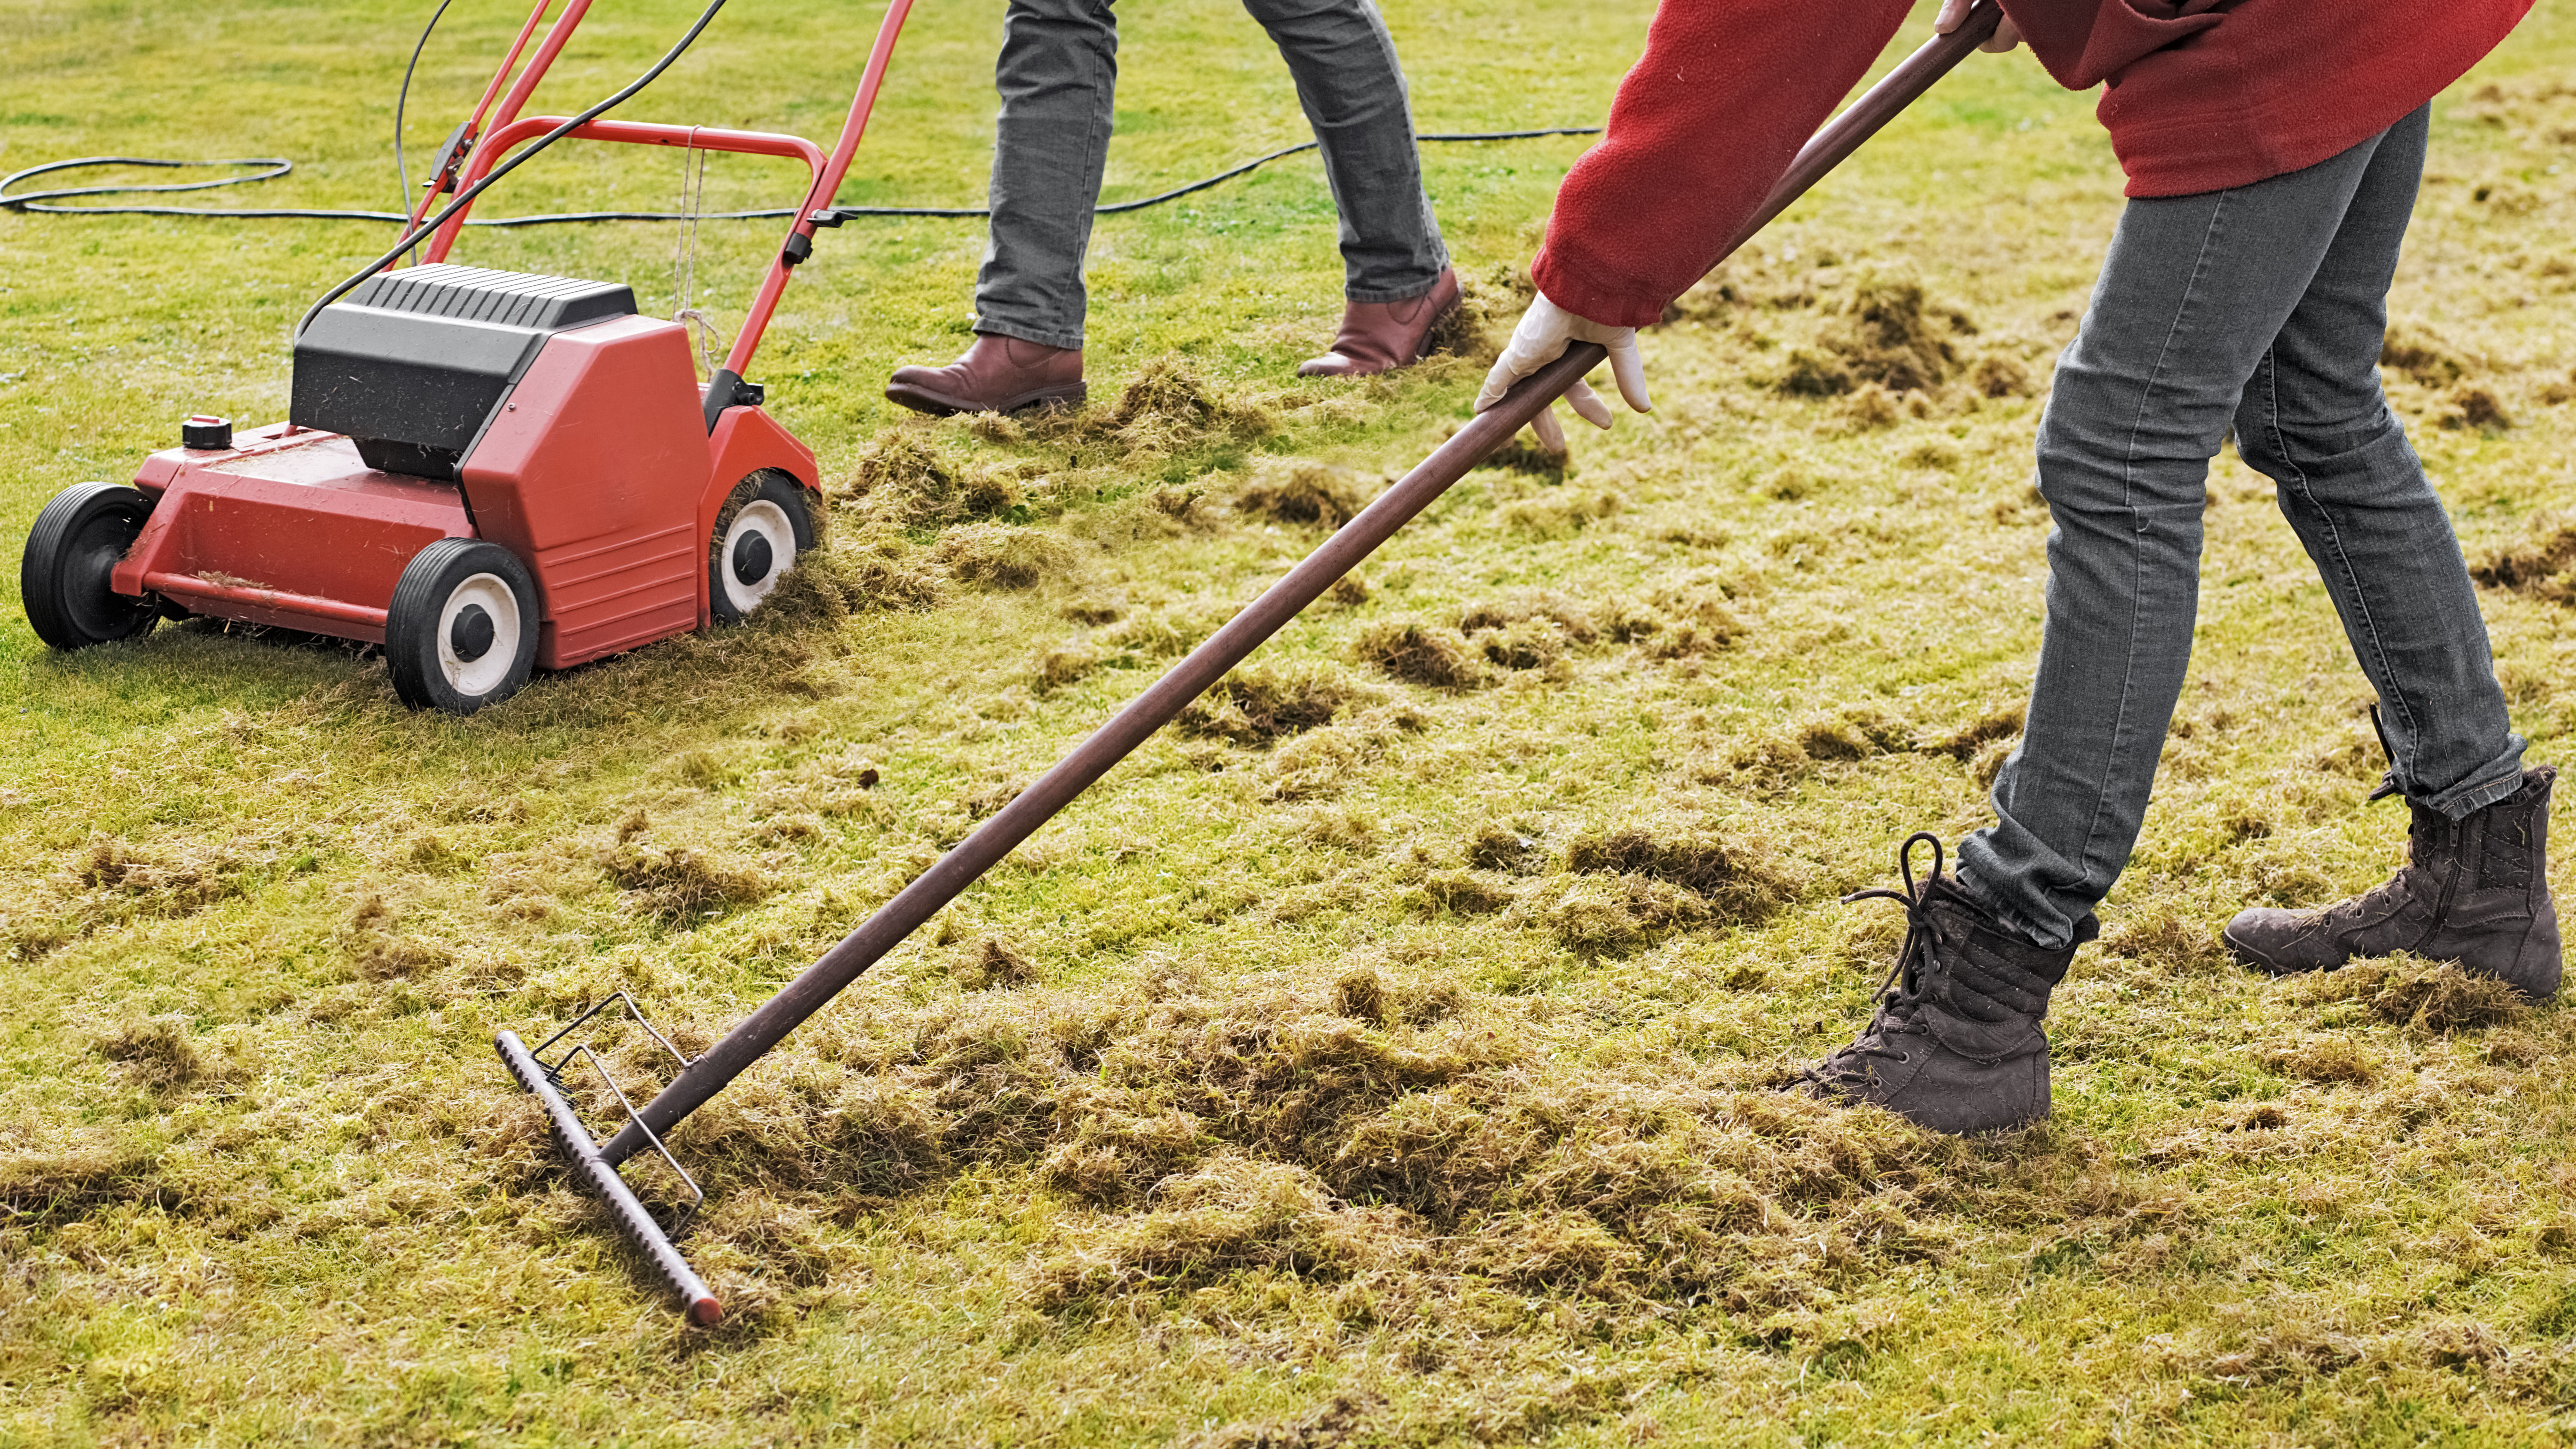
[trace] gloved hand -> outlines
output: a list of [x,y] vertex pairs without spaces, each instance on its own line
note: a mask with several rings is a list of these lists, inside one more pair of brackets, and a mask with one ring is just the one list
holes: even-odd
[[[1943,0],[1934,22],[1935,33],[1948,34],[1964,22],[1973,0]],[[2000,21],[1995,31],[1978,49],[1989,53],[2004,53],[2016,48],[2022,38],[2014,22],[2008,17]]]
[[[1541,293],[1525,313],[1477,396],[1475,410],[1481,412],[1493,406],[1512,385],[1560,356],[1572,341],[1596,342],[1606,346],[1617,387],[1630,408],[1641,413],[1652,410],[1633,327],[1608,327],[1564,310]],[[1612,425],[1612,414],[1606,403],[1585,383],[1578,381],[1564,397],[1577,414],[1604,430]],[[1531,427],[1544,449],[1561,454],[1566,450],[1565,438],[1552,405],[1535,416]]]

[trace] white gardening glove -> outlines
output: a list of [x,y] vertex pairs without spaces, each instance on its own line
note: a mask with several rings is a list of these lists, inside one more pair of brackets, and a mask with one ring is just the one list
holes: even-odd
[[[1948,34],[1963,23],[1971,6],[1971,0],[1943,0],[1934,22],[1935,33]],[[2015,49],[2022,37],[2013,21],[2006,17],[1998,23],[1997,30],[1978,48],[1987,53],[2003,53]]]
[[[1540,294],[1524,314],[1476,398],[1475,411],[1488,410],[1514,384],[1562,355],[1571,341],[1595,342],[1605,346],[1618,388],[1630,408],[1641,413],[1652,410],[1633,327],[1608,327],[1567,311]],[[1577,381],[1564,397],[1578,415],[1604,430],[1613,424],[1610,408],[1585,382]],[[1566,452],[1566,441],[1552,405],[1536,414],[1531,426],[1542,447],[1555,454]]]

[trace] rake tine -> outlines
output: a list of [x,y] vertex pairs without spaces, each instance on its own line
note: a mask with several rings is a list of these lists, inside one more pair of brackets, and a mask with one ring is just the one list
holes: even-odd
[[[683,1259],[662,1228],[633,1195],[615,1169],[602,1159],[595,1143],[552,1078],[514,1032],[504,1029],[497,1034],[495,1047],[521,1085],[544,1104],[556,1143],[572,1162],[577,1174],[603,1201],[620,1232],[650,1260],[665,1283],[678,1295],[689,1319],[700,1326],[712,1326],[722,1319],[722,1307],[715,1295]],[[696,1191],[696,1186],[683,1171],[682,1178]]]

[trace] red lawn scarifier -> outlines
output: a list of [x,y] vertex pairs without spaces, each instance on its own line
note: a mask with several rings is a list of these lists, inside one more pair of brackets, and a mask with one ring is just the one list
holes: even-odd
[[[889,5],[835,149],[783,134],[595,119],[662,69],[579,117],[520,117],[523,105],[591,6],[570,0],[498,103],[494,99],[554,0],[538,0],[472,117],[449,141],[403,243],[311,311],[296,336],[289,420],[237,434],[223,418],[190,417],[178,448],[152,455],[129,486],[82,483],[51,499],[31,529],[21,572],[28,621],[47,645],[66,650],[140,636],[162,617],[206,616],[383,644],[404,702],[465,714],[516,692],[535,668],[560,669],[751,612],[813,539],[814,454],[764,411],[762,390],[742,380],[795,265],[802,261],[853,158],[911,0]],[[807,164],[810,186],[722,367],[702,386],[684,324],[641,317],[628,286],[456,266],[446,262],[476,195],[522,159],[562,138],[794,158]],[[381,271],[424,234],[427,264]]]

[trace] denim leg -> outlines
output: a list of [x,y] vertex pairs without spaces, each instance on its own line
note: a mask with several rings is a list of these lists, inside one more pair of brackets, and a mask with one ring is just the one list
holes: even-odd
[[1001,102],[990,192],[989,241],[977,280],[975,330],[1066,348],[1081,347],[1087,302],[1082,273],[1114,117],[1117,35],[1111,0],[1010,0],[995,78]]
[[2052,510],[2045,627],[2023,740],[1999,773],[1992,796],[1998,822],[1961,843],[1963,885],[2040,946],[2061,946],[2118,877],[2133,849],[2191,650],[2207,472],[2257,366],[2306,291],[2336,237],[2377,145],[2377,137],[2321,164],[2240,189],[2129,202],[2077,336],[2060,360],[2037,440],[2038,486]]
[[1422,180],[1406,88],[1392,40],[1372,0],[1245,0],[1246,9],[1271,35],[1296,82],[1299,99],[1322,151],[1328,185],[1338,211],[1340,247],[1346,267],[1346,297],[1355,302],[1400,302],[1429,293],[1449,261]]
[[2411,798],[2456,820],[2519,789],[2524,740],[2512,733],[2478,602],[2445,511],[2383,394],[2377,365],[2385,334],[2385,301],[2420,180],[2429,111],[2420,110],[2387,132],[2312,283],[2255,372],[2236,417],[2238,449],[2248,464],[2276,481],[2280,505],[2321,574],[2362,668],[2381,700],[2394,781]]

